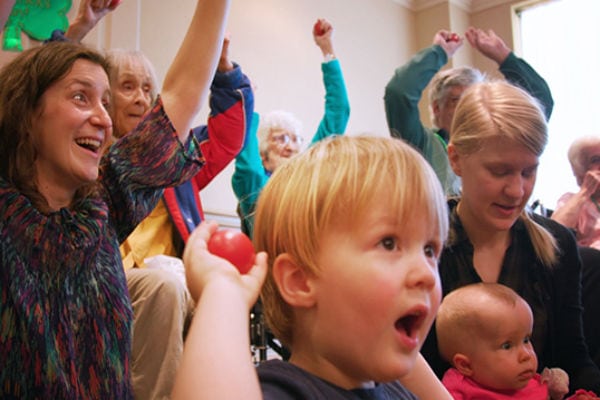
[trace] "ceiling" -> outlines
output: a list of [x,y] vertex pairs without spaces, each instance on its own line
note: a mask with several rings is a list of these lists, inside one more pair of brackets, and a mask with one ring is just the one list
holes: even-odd
[[511,3],[514,1],[508,0],[391,0],[413,11],[420,11],[442,3],[451,3],[469,12],[477,12],[503,4]]

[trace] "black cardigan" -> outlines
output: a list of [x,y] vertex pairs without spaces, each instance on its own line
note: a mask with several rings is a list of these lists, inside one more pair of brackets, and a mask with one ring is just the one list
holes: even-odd
[[[582,323],[581,284],[581,261],[574,236],[568,229],[552,220],[534,214],[532,218],[550,232],[555,238],[560,249],[558,263],[552,267],[543,266],[535,255],[530,239],[523,222],[519,219],[511,229],[512,236],[511,244],[506,252],[498,282],[512,288],[529,303],[534,315],[534,325],[532,341],[538,358],[539,369],[557,367],[564,369],[569,374],[571,389],[588,389],[600,394],[600,371],[590,358],[584,338]],[[457,200],[452,198],[449,202],[450,212],[450,234],[440,260],[439,269],[444,296],[455,288],[482,281],[473,266],[473,248],[463,228],[456,211]],[[440,378],[449,366],[439,355],[433,327],[421,351]]]

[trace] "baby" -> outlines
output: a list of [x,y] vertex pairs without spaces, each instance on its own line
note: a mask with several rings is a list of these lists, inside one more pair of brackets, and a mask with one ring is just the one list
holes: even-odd
[[569,376],[562,370],[557,368],[544,370],[541,375],[536,372],[538,366],[537,357],[530,339],[533,327],[533,315],[528,303],[509,287],[495,283],[478,283],[461,287],[448,294],[443,300],[438,312],[435,328],[442,357],[452,364],[453,368],[449,369],[444,376],[442,382],[455,399],[474,399],[479,398],[496,399],[561,400],[568,392]]

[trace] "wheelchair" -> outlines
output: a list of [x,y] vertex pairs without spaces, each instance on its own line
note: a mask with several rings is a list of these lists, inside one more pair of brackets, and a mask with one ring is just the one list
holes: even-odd
[[[272,357],[280,358],[284,360],[288,360],[290,356],[289,351],[282,345],[279,342],[267,328],[262,310],[260,299],[252,309],[250,315],[250,337],[251,351],[253,362],[257,365]],[[269,349],[274,353],[270,354]]]

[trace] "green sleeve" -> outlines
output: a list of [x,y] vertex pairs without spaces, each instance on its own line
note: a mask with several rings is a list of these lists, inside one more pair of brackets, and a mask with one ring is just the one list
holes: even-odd
[[500,71],[508,81],[524,89],[534,97],[538,99],[542,105],[547,119],[549,119],[553,109],[554,103],[550,89],[545,80],[526,62],[511,52],[509,55],[499,67]]
[[460,190],[460,180],[453,172],[449,164],[445,142],[433,129],[425,127],[421,121],[418,105],[424,90],[434,76],[447,62],[447,56],[444,50],[438,45],[434,45],[419,52],[406,64],[397,69],[385,89],[384,103],[390,134],[409,143],[418,149],[434,170],[440,181],[447,195],[457,195]]
[[235,168],[232,177],[232,186],[239,203],[239,212],[242,219],[242,224],[248,227],[248,233],[251,237],[254,217],[254,208],[261,191],[268,179],[268,175],[263,166],[260,155],[257,134],[259,122],[259,114],[255,112],[252,117],[247,143],[235,159]]
[[326,92],[325,97],[325,112],[316,132],[311,141],[311,145],[328,136],[336,134],[340,135],[344,134],[348,121],[350,113],[350,105],[344,79],[339,61],[337,59],[321,64],[323,76],[323,80]]
[[392,136],[403,139],[419,149],[426,158],[430,156],[432,141],[437,140],[433,135],[433,131],[422,124],[418,106],[424,90],[434,76],[447,62],[447,56],[444,50],[438,45],[434,45],[419,52],[406,64],[396,69],[395,73],[385,88],[384,100],[387,122]]

